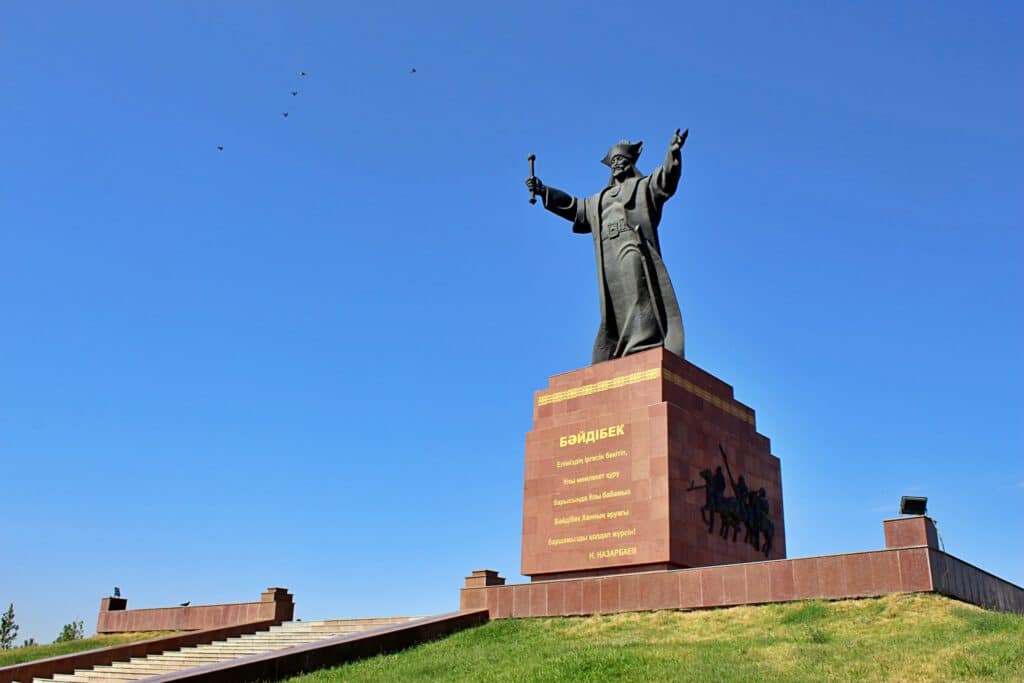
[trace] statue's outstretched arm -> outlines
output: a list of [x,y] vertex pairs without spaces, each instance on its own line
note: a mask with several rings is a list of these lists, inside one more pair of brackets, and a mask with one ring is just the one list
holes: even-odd
[[678,128],[673,136],[663,165],[652,173],[652,185],[656,198],[665,201],[675,193],[681,176],[681,150],[688,136],[688,129],[681,132]]
[[564,191],[544,185],[537,176],[532,176],[525,181],[530,191],[541,197],[544,207],[548,210],[565,219],[575,223],[578,219],[578,200]]

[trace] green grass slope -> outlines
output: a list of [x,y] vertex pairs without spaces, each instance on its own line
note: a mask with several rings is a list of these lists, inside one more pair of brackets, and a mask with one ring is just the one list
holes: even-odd
[[66,642],[15,648],[8,650],[0,650],[0,668],[17,664],[95,649],[108,647],[168,635],[172,632],[139,632],[133,633],[99,635],[88,638]]
[[634,613],[591,617],[500,620],[395,654],[377,657],[291,679],[291,683],[379,681],[639,681],[779,682],[784,681],[1024,681],[1024,616],[990,612],[935,595],[921,594],[835,602],[818,601],[694,612]]

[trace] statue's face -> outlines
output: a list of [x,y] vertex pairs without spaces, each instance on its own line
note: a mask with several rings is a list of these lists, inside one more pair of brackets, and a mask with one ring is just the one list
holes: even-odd
[[632,162],[629,157],[622,155],[614,155],[611,160],[611,166],[613,177],[619,179],[626,176],[632,167]]

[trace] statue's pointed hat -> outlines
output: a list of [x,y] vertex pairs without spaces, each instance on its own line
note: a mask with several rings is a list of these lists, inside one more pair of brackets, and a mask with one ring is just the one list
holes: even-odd
[[639,141],[635,143],[631,143],[624,139],[617,143],[610,149],[602,160],[602,163],[610,167],[612,158],[617,155],[622,155],[628,157],[635,164],[641,154],[643,142]]

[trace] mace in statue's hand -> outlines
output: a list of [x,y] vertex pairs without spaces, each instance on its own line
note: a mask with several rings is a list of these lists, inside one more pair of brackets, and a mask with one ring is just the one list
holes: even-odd
[[681,132],[678,128],[674,134],[669,149],[670,152],[677,152],[683,147],[688,136],[688,129]]
[[539,195],[543,195],[544,189],[544,185],[538,177],[534,176],[530,176],[525,181],[527,187],[530,192]]

